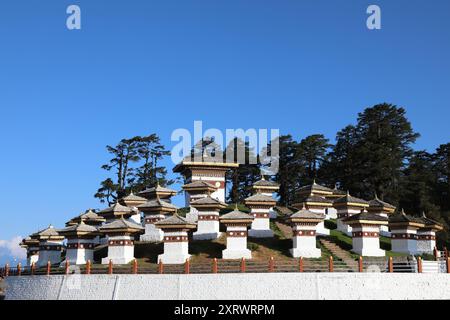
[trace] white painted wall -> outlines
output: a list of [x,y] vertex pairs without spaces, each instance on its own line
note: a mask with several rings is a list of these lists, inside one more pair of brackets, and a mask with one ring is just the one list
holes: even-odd
[[140,275],[71,275],[7,277],[6,281],[7,286],[6,293],[6,300],[23,299],[102,299],[107,300],[118,299],[182,299],[202,300],[207,299],[227,299],[231,300],[252,299],[272,300],[277,299],[344,299],[450,299],[450,275],[446,274],[358,273],[254,273],[238,274]]

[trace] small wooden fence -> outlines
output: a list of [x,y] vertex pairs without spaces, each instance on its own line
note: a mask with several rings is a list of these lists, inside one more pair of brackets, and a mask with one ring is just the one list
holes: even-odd
[[30,267],[23,267],[19,265],[13,268],[8,265],[0,269],[1,277],[16,276],[45,275],[60,275],[77,273],[82,274],[196,274],[219,273],[245,273],[290,272],[375,272],[385,273],[394,272],[419,273],[450,273],[450,260],[424,261],[420,258],[410,260],[390,258],[386,259],[365,259],[361,257],[352,265],[339,260],[335,261],[331,256],[328,260],[298,259],[276,261],[272,257],[266,262],[247,260],[224,260],[212,259],[211,263],[191,263],[188,259],[184,264],[172,265],[160,263],[156,264],[147,264],[140,266],[136,260],[129,265],[115,265],[110,261],[109,265],[93,265],[89,262],[85,265],[76,265],[71,266],[67,263],[63,266],[47,264],[47,266],[38,268],[34,264]]

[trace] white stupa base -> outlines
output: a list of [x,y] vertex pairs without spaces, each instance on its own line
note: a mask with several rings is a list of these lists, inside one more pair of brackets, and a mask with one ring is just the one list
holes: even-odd
[[274,234],[272,230],[263,230],[253,229],[249,229],[248,233],[249,237],[260,238],[269,238],[274,236]]
[[140,241],[145,242],[161,242],[163,239],[164,233],[161,229],[157,228],[152,224],[147,224],[145,227],[145,234],[141,235],[140,237]]
[[194,209],[196,208],[191,207],[189,212],[187,213],[186,214],[186,220],[188,220],[190,222],[197,222],[198,220],[198,210]]
[[76,252],[77,251],[78,250],[74,250],[75,252],[69,252],[72,250],[68,249],[66,252],[66,259],[60,263],[61,266],[65,266],[67,260],[69,263],[69,265],[82,265],[86,264],[89,259],[93,264],[94,260],[94,257],[93,250],[85,250],[81,249]]
[[321,250],[317,248],[292,248],[294,249],[290,249],[290,252],[293,257],[297,258],[301,257],[308,258],[320,258],[321,256]]
[[185,263],[187,259],[189,259],[191,255],[189,254],[169,254],[163,253],[165,254],[158,255],[158,261],[160,261],[164,264],[183,264]]
[[323,221],[317,225],[316,232],[317,235],[326,236],[330,235],[330,230],[325,228],[324,222]]
[[359,250],[357,249],[352,249],[351,251],[355,253],[364,257],[384,257],[386,254],[384,250],[377,248],[368,248],[366,249]]
[[248,249],[234,250],[226,249],[222,251],[222,258],[225,259],[241,259],[243,258],[247,259],[251,259],[252,257],[251,251]]
[[141,218],[141,214],[139,213],[134,215],[133,215],[128,219],[132,222],[137,223],[135,224],[140,224],[142,223]]
[[325,218],[326,220],[333,219],[337,219],[337,210],[333,208],[329,208],[327,213],[326,214],[326,218]]
[[338,218],[337,223],[337,230],[347,235],[348,236],[352,237],[352,227],[347,224],[343,223],[340,218],[339,220]]
[[42,251],[42,249],[39,253],[39,257],[37,263],[36,263],[38,267],[46,266],[49,261],[51,265],[57,264],[60,264],[61,260],[61,252],[59,251]]
[[222,233],[221,232],[217,232],[205,233],[194,232],[193,235],[193,239],[196,240],[212,240],[216,239],[220,237]]
[[30,267],[33,263],[37,264],[39,258],[39,254],[34,254],[36,255],[31,255],[31,256],[27,258],[27,266]]
[[134,258],[113,258],[105,257],[107,258],[103,258],[102,257],[101,264],[109,264],[110,259],[114,265],[119,264],[119,265],[128,264],[134,260]]

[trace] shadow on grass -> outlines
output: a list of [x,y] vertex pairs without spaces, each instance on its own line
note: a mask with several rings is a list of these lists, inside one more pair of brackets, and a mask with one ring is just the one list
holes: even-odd
[[163,243],[135,243],[135,249],[134,247],[135,257],[138,259],[142,259],[144,262],[149,263],[158,263],[157,259],[158,255],[163,253],[164,249],[163,248]]
[[222,254],[222,249],[223,251],[226,247],[224,244],[216,242],[209,240],[196,240],[189,243],[189,250],[190,254],[195,255],[206,255],[207,258],[221,258]]
[[289,250],[292,246],[292,239],[282,239],[277,235],[276,235],[272,238],[248,238],[249,245],[250,244],[255,244],[258,246],[262,246],[274,251],[277,251],[283,255],[288,257],[292,257],[289,251]]

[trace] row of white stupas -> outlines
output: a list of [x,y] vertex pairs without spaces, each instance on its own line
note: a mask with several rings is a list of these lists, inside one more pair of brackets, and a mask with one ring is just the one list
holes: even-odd
[[[97,212],[91,210],[68,221],[65,228],[58,230],[51,226],[24,239],[21,245],[27,249],[28,264],[34,263],[38,266],[61,263],[61,251],[65,248],[65,259],[71,264],[84,264],[89,260],[94,262],[94,251],[97,246],[108,245],[108,256],[102,259],[102,263],[126,264],[134,259],[134,241],[138,239],[145,242],[164,242],[164,252],[157,257],[164,264],[183,264],[189,257],[189,240],[212,240],[220,237],[220,222],[226,227],[226,248],[222,253],[222,259],[251,258],[251,252],[247,247],[247,237],[274,237],[269,220],[276,217],[274,193],[279,189],[278,185],[264,178],[253,185],[254,194],[243,201],[251,211],[249,215],[236,209],[222,216],[218,212],[227,206],[225,202],[225,172],[236,164],[185,161],[175,167],[174,171],[184,175],[186,183],[183,187],[186,195],[186,206],[190,208],[185,218],[177,214],[178,209],[170,200],[177,192],[158,185],[143,191],[136,195],[132,193],[108,208]],[[315,258],[321,256],[321,250],[316,247],[316,235],[329,235],[329,230],[324,228],[324,220],[337,218],[337,229],[352,237],[354,252],[364,256],[384,256],[385,252],[380,249],[379,238],[380,234],[391,237],[392,251],[411,254],[432,253],[435,246],[435,232],[442,230],[442,226],[426,217],[414,218],[401,213],[394,214],[395,207],[377,198],[367,201],[353,197],[348,193],[318,185],[314,183],[299,190],[300,202],[292,204],[298,211],[289,214],[286,219],[293,228],[293,245],[291,252],[293,257]]]

